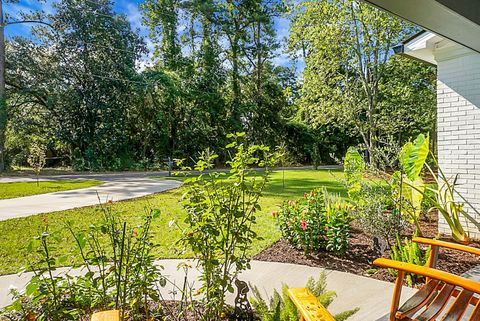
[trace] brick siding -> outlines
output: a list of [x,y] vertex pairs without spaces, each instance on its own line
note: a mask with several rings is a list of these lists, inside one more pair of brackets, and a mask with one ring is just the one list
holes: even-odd
[[[473,52],[465,53],[464,49],[461,54],[455,53],[456,47],[448,49],[448,53],[444,52],[436,58],[438,70],[437,91],[437,104],[438,112],[437,116],[438,130],[438,157],[439,163],[447,177],[454,177],[457,173],[459,176],[458,185],[458,191],[465,197],[480,211],[480,53]],[[471,236],[480,240],[480,233],[477,228],[470,223],[464,221],[464,225],[469,231]],[[439,223],[439,232],[448,234],[450,229],[440,214]],[[480,221],[480,216],[476,215],[474,211],[467,207],[469,213]]]

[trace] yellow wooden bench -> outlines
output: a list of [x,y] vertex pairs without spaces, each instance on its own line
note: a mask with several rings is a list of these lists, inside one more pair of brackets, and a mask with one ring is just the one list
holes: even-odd
[[322,305],[318,300],[308,289],[304,288],[288,288],[288,294],[291,299],[296,306],[301,316],[300,321],[335,321],[329,312]]
[[94,313],[91,318],[91,321],[120,321],[120,311],[118,310],[108,310],[110,311],[105,311]]

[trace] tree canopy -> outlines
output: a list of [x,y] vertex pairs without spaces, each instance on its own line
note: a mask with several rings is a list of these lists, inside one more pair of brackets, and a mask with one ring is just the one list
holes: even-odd
[[[434,69],[423,64],[392,55],[391,47],[415,29],[410,25],[364,4],[353,0],[311,1],[289,4],[279,0],[144,0],[140,6],[149,35],[143,38],[130,24],[126,17],[115,12],[111,0],[59,0],[52,13],[33,13],[42,23],[34,27],[30,37],[8,38],[6,68],[8,125],[6,134],[7,160],[10,165],[25,165],[31,143],[46,145],[48,158],[78,169],[98,170],[160,167],[168,157],[190,159],[206,148],[219,150],[226,143],[225,136],[232,132],[245,132],[249,142],[275,147],[284,145],[290,164],[316,164],[332,162],[350,146],[361,144],[373,159],[384,146],[400,144],[419,132],[434,131]],[[306,66],[303,72],[296,69],[294,63],[286,66],[276,63],[275,57],[282,52],[285,45],[292,59],[303,59]],[[277,22],[280,17],[291,21],[289,40],[285,43],[277,35]],[[146,42],[152,43],[155,49],[151,63],[145,68]]]

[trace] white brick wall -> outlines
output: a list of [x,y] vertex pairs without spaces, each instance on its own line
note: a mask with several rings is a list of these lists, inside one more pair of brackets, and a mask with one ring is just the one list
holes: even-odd
[[[465,54],[465,49],[458,45],[435,52],[438,70],[437,92],[438,124],[438,155],[439,163],[447,177],[452,177],[457,174],[459,175],[459,184],[458,191],[472,203],[480,211],[480,54],[472,51]],[[475,226],[465,221],[464,224],[472,237],[480,239],[480,233]],[[448,234],[450,230],[440,214],[439,223],[439,232]],[[472,210],[467,208],[468,212],[478,220],[480,219]]]

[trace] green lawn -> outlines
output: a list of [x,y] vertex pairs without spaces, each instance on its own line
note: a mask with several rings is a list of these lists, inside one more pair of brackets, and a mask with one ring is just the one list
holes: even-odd
[[60,191],[71,190],[90,187],[99,185],[104,183],[96,180],[60,180],[58,181],[40,181],[37,186],[37,182],[20,182],[4,183],[0,183],[0,199],[7,199],[27,196],[47,193]]
[[[84,208],[46,214],[0,222],[0,234],[2,238],[0,245],[0,274],[12,273],[17,272],[20,267],[26,264],[31,255],[27,252],[27,245],[31,238],[39,234],[47,221],[51,232],[55,232],[61,239],[61,243],[55,246],[55,255],[60,256],[71,254],[73,248],[73,241],[64,228],[65,222],[70,221],[79,229],[86,229],[91,224],[96,222],[100,215],[98,206]],[[303,193],[317,187],[324,186],[331,192],[346,195],[342,183],[343,173],[338,170],[296,170],[285,172],[285,188],[282,187],[282,171],[272,173],[272,178],[261,201],[262,211],[258,217],[257,232],[265,239],[254,244],[251,250],[251,254],[257,253],[277,240],[280,236],[270,212],[275,209],[286,199],[301,197]],[[148,208],[159,208],[163,214],[153,224],[153,232],[155,239],[160,245],[155,251],[158,258],[171,258],[188,257],[189,253],[182,253],[178,246],[173,245],[179,239],[180,233],[177,229],[168,227],[168,223],[173,219],[181,221],[184,216],[184,212],[179,201],[184,191],[184,187],[178,189],[138,199],[114,203],[111,208],[130,222],[136,224],[141,222],[142,216]]]

